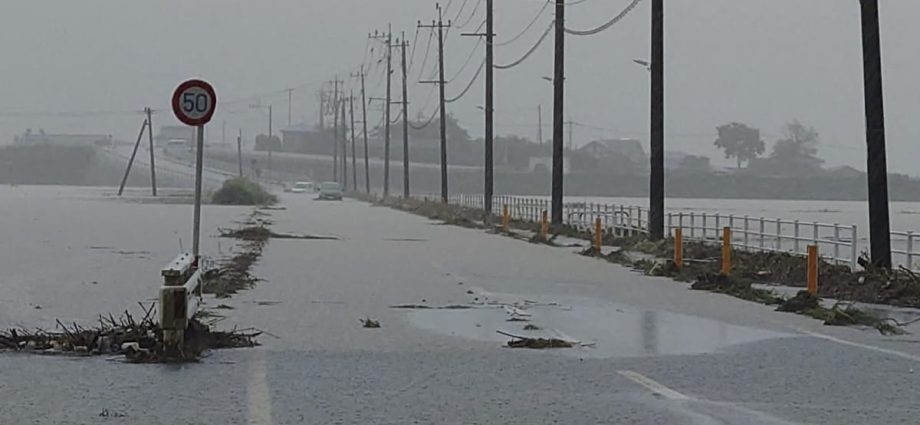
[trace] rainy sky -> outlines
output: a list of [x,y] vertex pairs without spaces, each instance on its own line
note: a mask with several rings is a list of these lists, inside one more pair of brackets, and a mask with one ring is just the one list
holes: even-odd
[[[348,77],[366,57],[370,61],[368,95],[382,96],[382,68],[376,64],[381,45],[367,40],[367,33],[392,23],[394,32],[405,31],[410,45],[410,114],[428,118],[437,102],[431,86],[416,82],[431,77],[436,51],[423,63],[430,32],[416,29],[418,19],[428,23],[438,15],[431,0],[155,0],[1,0],[0,31],[0,144],[6,144],[27,128],[42,128],[49,133],[103,133],[132,141],[143,118],[135,112],[146,106],[165,110],[172,90],[183,78],[200,77],[213,82],[221,102],[208,135],[219,140],[222,125],[229,134],[264,132],[268,114],[250,105],[273,105],[275,130],[288,124],[288,88],[293,88],[292,122],[317,122],[317,91],[336,74],[347,80],[347,90],[358,86]],[[717,164],[726,163],[712,146],[716,126],[736,120],[760,128],[768,146],[780,136],[783,123],[796,118],[821,132],[820,154],[830,166],[849,165],[865,169],[859,5],[857,0],[666,0],[666,101],[667,149],[713,156]],[[648,141],[648,72],[631,60],[649,57],[649,0],[644,0],[622,21],[605,32],[589,37],[567,36],[567,87],[566,120],[575,121],[574,141],[579,146],[597,138],[633,137]],[[920,130],[916,123],[920,110],[920,61],[915,44],[920,38],[920,1],[886,0],[881,5],[890,170],[920,176],[914,163],[920,155]],[[496,73],[496,132],[536,138],[537,105],[543,106],[544,139],[551,135],[552,86],[541,77],[553,74],[551,37],[521,66]],[[476,73],[484,50],[475,37],[460,37],[460,32],[474,32],[485,17],[479,0],[444,0],[445,15],[454,25],[446,39],[447,96],[457,95]],[[496,43],[501,43],[518,35],[544,6],[544,0],[496,0]],[[619,13],[631,0],[586,0],[568,7],[567,28],[590,29]],[[527,33],[509,45],[496,47],[496,64],[514,62],[535,43],[553,17],[549,6]],[[481,136],[482,81],[477,81],[469,94],[447,108],[476,136]],[[155,125],[176,123],[169,110],[155,115]],[[379,112],[372,108],[368,122],[377,123]]]

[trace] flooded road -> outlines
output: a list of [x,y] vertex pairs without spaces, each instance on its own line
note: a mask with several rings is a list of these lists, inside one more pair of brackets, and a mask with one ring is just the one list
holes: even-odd
[[[891,338],[856,329],[825,328],[816,321],[721,295],[688,291],[685,284],[642,276],[616,265],[575,255],[575,249],[535,245],[471,229],[435,225],[423,218],[354,201],[316,202],[310,196],[282,195],[283,209],[266,211],[274,232],[336,236],[337,240],[270,239],[252,273],[261,279],[255,287],[223,300],[205,298],[205,306],[227,305],[217,327],[255,327],[265,331],[259,348],[216,351],[195,365],[132,365],[105,358],[42,357],[0,353],[0,422],[50,424],[137,423],[143,424],[450,423],[835,424],[912,423],[920,390],[914,370],[920,366],[920,350],[911,337]],[[0,326],[52,326],[55,318],[92,323],[99,312],[116,313],[153,297],[159,284],[159,268],[187,244],[192,207],[110,199],[104,189],[0,187],[4,215],[0,286]],[[204,211],[204,253],[217,256],[235,250],[233,241],[214,238],[217,227],[230,227],[250,214],[252,208],[207,206]],[[545,350],[508,349],[497,331],[578,341],[577,348]],[[400,304],[471,307],[452,309],[398,309]],[[380,321],[380,329],[362,328],[360,319]]]

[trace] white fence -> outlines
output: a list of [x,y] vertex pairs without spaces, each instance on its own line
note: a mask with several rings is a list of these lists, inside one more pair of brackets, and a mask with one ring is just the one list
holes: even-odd
[[[822,258],[835,263],[848,265],[855,270],[860,252],[859,248],[860,240],[858,226],[833,223],[807,222],[787,219],[714,214],[691,212],[667,212],[666,225],[670,234],[678,227],[682,228],[684,239],[703,241],[721,241],[724,226],[732,228],[732,247],[752,251],[784,252],[805,256],[809,245],[817,245]],[[596,219],[600,218],[607,233],[623,236],[647,233],[648,213],[646,208],[636,206],[579,202],[570,202],[563,205],[564,223],[585,231],[592,231]],[[550,211],[550,202],[544,198],[499,195],[493,198],[493,214],[501,214],[502,208],[507,205],[512,219],[536,222],[541,221],[543,211]],[[913,269],[915,258],[920,257],[920,234],[912,232],[892,232],[892,253],[894,263]],[[454,195],[449,198],[449,203],[471,208],[484,209],[483,195]]]

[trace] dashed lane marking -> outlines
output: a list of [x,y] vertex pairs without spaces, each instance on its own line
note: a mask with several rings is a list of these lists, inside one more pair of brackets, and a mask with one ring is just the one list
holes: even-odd
[[617,372],[630,380],[648,389],[652,392],[668,399],[681,401],[686,400],[690,400],[691,398],[683,394],[669,388],[637,372],[622,370]]

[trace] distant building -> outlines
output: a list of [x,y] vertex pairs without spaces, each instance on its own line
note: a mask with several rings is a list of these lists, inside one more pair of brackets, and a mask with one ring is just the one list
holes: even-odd
[[636,139],[631,139],[625,138],[623,139],[597,140],[590,143],[579,149],[579,151],[589,154],[595,158],[602,159],[617,156],[622,156],[637,164],[648,163],[649,157],[645,152],[640,141]]
[[50,145],[53,146],[110,146],[112,143],[112,136],[103,134],[53,134],[45,133],[43,129],[33,133],[31,129],[27,129],[25,133],[14,138],[14,144],[22,146]]

